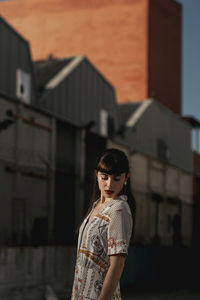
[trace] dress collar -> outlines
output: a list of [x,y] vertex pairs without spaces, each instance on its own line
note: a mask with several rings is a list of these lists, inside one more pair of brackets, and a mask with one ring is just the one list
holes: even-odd
[[121,195],[119,196],[115,199],[112,200],[120,200],[127,201],[127,196],[125,195]]
[[[105,204],[108,205],[112,203],[114,202],[112,201],[119,201],[117,200],[127,201],[127,196],[123,194],[118,196],[117,197],[112,199]],[[94,208],[100,200],[100,198],[99,198],[94,202],[93,207]]]

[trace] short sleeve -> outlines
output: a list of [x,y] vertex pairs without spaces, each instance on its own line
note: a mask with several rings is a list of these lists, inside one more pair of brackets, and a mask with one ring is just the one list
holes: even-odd
[[132,231],[132,216],[129,207],[127,203],[119,203],[113,210],[111,216],[110,222],[108,226],[108,255],[121,254],[119,253],[126,254],[128,253],[128,248]]

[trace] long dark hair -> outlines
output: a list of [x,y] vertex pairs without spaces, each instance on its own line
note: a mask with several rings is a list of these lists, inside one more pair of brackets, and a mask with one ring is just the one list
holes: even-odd
[[[129,162],[127,157],[124,152],[118,149],[114,148],[110,148],[105,150],[103,154],[97,159],[96,165],[94,173],[94,182],[93,191],[88,211],[87,210],[87,215],[89,214],[92,208],[93,204],[100,196],[100,192],[96,176],[96,172],[98,172],[99,171],[109,175],[119,175],[123,173],[127,174],[126,175],[130,173],[130,171]],[[129,205],[132,214],[133,220],[133,224],[135,224],[136,203],[133,195],[131,190],[130,177],[129,177],[126,185],[124,185],[120,193],[120,195],[126,195],[127,197],[127,201]],[[133,227],[133,232],[134,230],[134,225]]]

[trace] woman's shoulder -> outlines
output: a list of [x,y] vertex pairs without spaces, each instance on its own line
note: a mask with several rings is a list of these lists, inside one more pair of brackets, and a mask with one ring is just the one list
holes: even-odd
[[126,211],[128,210],[129,212],[129,204],[127,202],[127,196],[125,195],[121,195],[117,197],[111,201],[110,206],[111,211],[117,211],[115,210],[122,211]]
[[116,199],[111,200],[109,209],[107,212],[112,220],[114,220],[114,222],[122,222],[131,228],[132,228],[132,216],[131,212],[127,199],[116,198]]

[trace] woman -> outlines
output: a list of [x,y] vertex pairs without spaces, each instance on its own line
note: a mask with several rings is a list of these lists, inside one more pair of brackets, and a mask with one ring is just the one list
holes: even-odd
[[125,257],[128,252],[128,247],[132,232],[134,216],[135,216],[135,203],[130,188],[130,176],[128,159],[124,153],[117,149],[107,149],[97,162],[95,173],[95,181],[93,194],[87,215],[79,229],[79,233],[77,253],[77,257],[72,295],[72,300],[96,300],[121,299],[120,292],[119,282],[124,266]]

